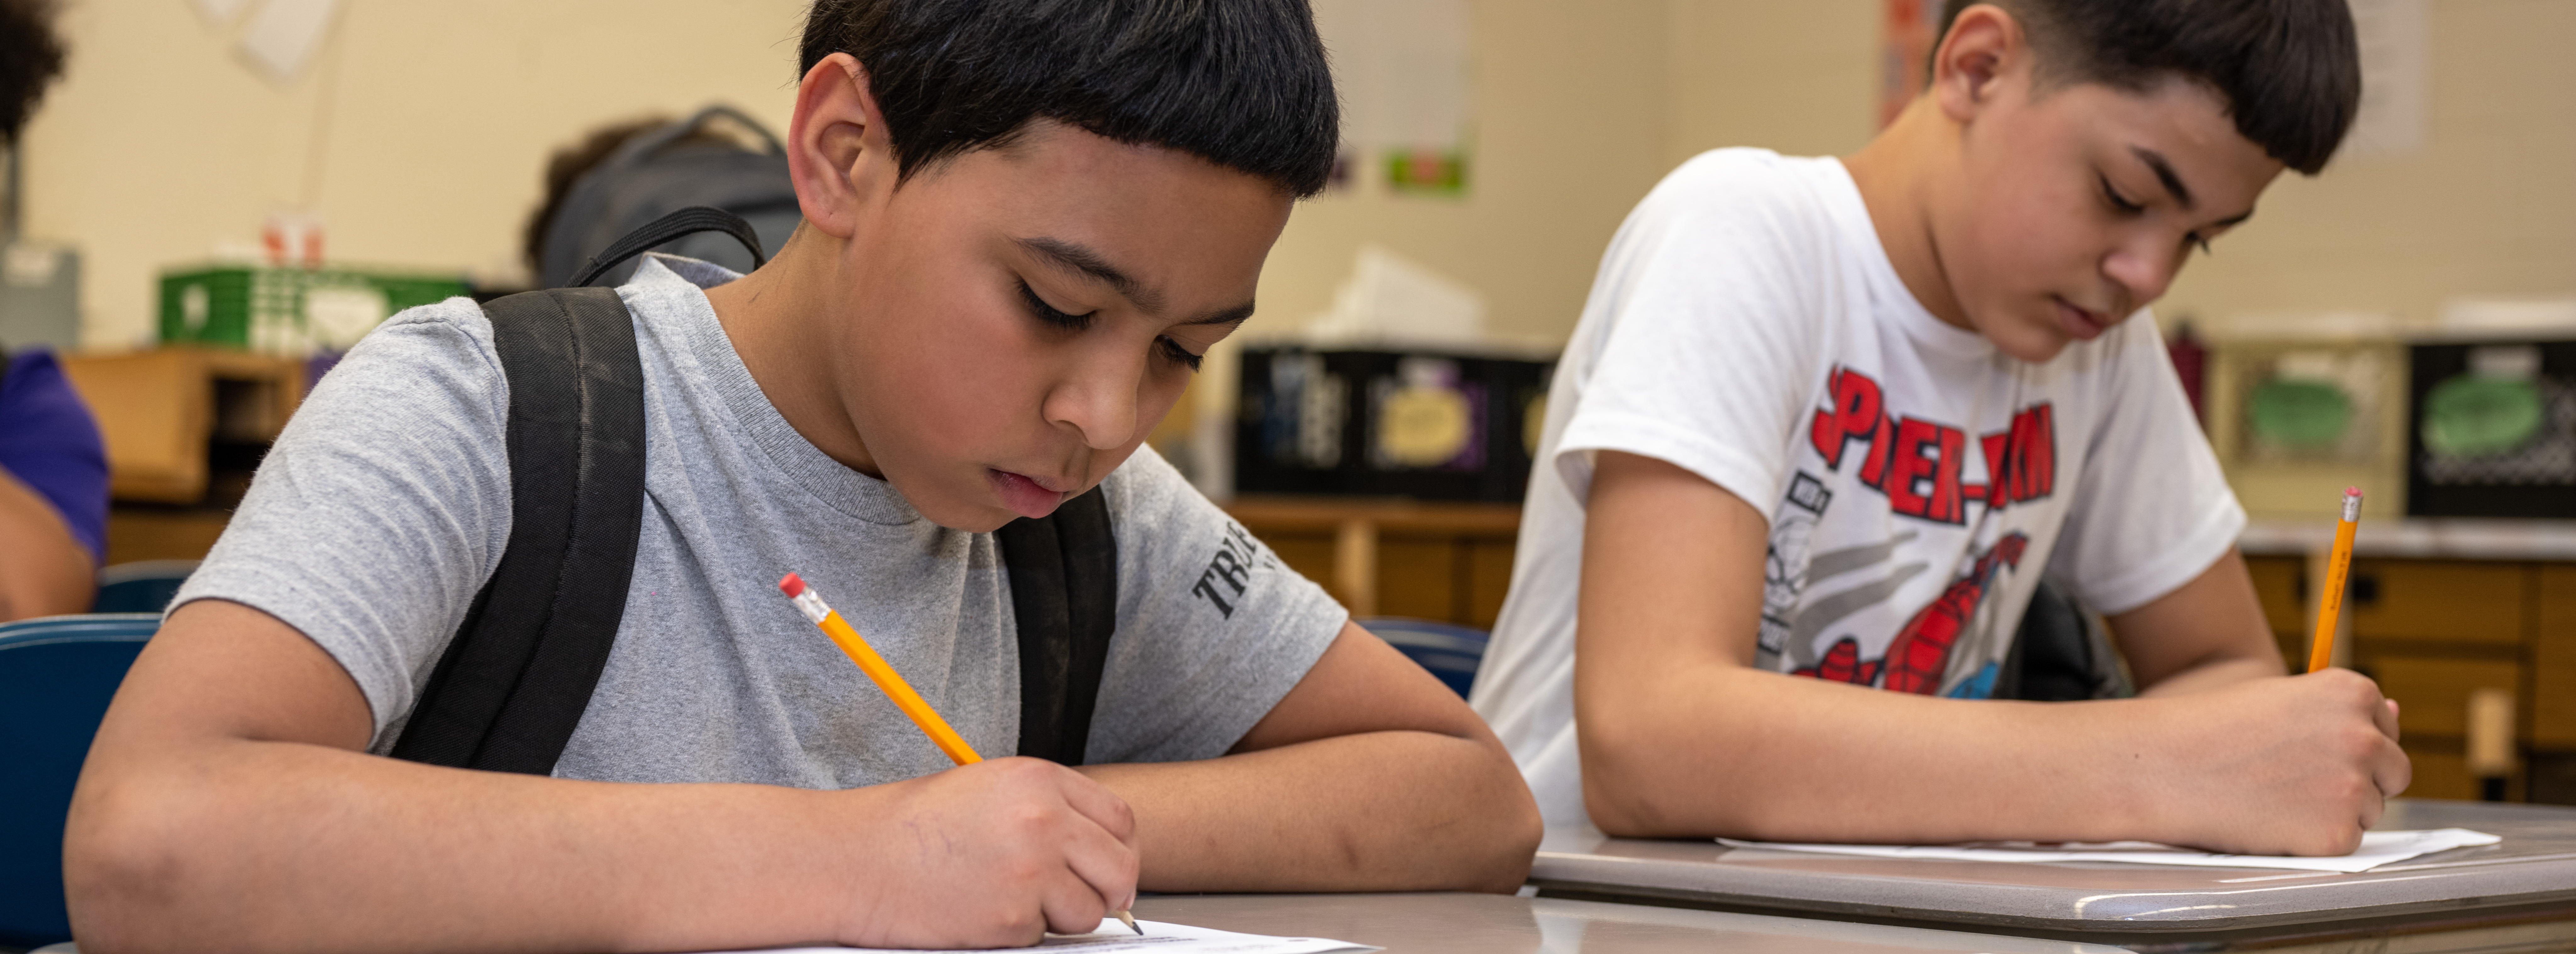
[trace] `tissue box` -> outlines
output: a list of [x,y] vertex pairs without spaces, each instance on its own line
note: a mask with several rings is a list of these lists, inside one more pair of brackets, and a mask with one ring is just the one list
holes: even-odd
[[1236,491],[1248,493],[1410,497],[1431,500],[1517,502],[1524,493],[1538,433],[1544,421],[1550,362],[1463,354],[1278,347],[1247,349],[1243,356],[1234,453]]

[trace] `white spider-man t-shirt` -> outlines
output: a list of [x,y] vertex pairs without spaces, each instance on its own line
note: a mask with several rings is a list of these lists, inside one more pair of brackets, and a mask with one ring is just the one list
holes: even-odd
[[1673,172],[1636,208],[1613,241],[1556,376],[1524,515],[1512,585],[1472,698],[1521,765],[1551,825],[1585,821],[1572,701],[1573,648],[1586,500],[1596,451],[1614,450],[1666,460],[1704,477],[1769,514],[1770,536],[1757,664],[1768,669],[1895,690],[1967,698],[1989,697],[2023,610],[2044,573],[2105,614],[2136,608],[2188,582],[2226,552],[2245,522],[2145,314],[2037,365],[2007,357],[1979,334],[1941,322],[1914,300],[1888,262],[1859,193],[1839,161],[1736,148],[1704,154]]

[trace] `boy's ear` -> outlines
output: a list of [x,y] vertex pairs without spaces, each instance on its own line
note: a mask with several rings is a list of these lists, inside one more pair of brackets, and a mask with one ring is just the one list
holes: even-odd
[[786,144],[791,176],[805,223],[837,237],[848,239],[857,225],[860,209],[893,187],[898,170],[883,117],[871,91],[866,68],[848,53],[835,53],[818,62],[801,80]]
[[1966,123],[1993,99],[1998,86],[2014,69],[2028,70],[2030,53],[2022,27],[2009,13],[1994,5],[1978,4],[1961,11],[1933,56],[1930,93],[1944,114],[1955,122]]

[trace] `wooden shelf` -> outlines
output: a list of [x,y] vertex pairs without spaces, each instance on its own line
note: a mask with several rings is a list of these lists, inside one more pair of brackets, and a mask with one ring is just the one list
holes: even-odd
[[1224,508],[1249,528],[1255,525],[1292,530],[1318,530],[1334,528],[1351,521],[1369,521],[1383,531],[1516,535],[1522,510],[1518,503],[1474,503],[1428,502],[1397,498],[1348,498],[1247,495],[1234,498]]
[[62,357],[63,370],[91,409],[105,440],[114,499],[190,505],[207,493],[209,440],[216,438],[262,444],[275,438],[301,400],[306,368],[303,360],[233,351],[176,347],[117,354],[75,354]]
[[1508,583],[1513,544],[1520,522],[1519,504],[1429,502],[1401,499],[1246,495],[1229,502],[1225,509],[1255,535],[1264,539],[1293,569],[1324,582],[1355,616],[1373,616],[1385,612],[1436,619],[1470,626],[1490,627]]

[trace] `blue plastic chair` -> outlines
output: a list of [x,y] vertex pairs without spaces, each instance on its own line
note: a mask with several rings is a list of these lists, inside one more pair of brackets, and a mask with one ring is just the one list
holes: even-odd
[[200,564],[194,560],[151,560],[124,563],[106,567],[99,572],[99,587],[90,612],[94,614],[119,613],[157,613],[165,611],[180,587]]
[[1490,638],[1485,631],[1444,623],[1400,617],[1375,617],[1358,620],[1359,625],[1387,642],[1422,666],[1463,697],[1468,695]]
[[64,824],[75,783],[92,740],[113,695],[136,656],[161,623],[157,612],[44,617],[0,625],[0,946],[30,948],[71,940],[61,875]]

